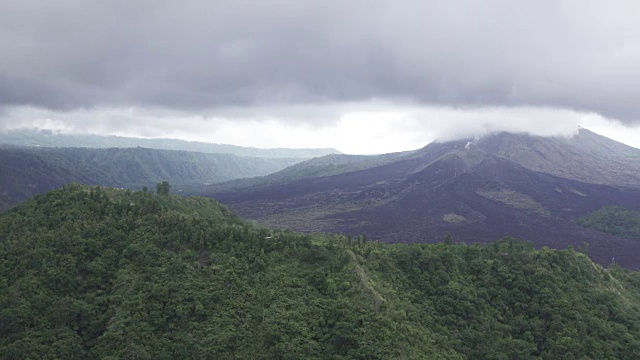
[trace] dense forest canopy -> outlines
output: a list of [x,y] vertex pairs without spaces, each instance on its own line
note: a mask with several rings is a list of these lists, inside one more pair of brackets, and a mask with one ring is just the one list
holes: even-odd
[[420,359],[431,358],[456,359],[640,359],[640,274],[613,266],[607,269],[593,263],[585,254],[571,250],[534,249],[529,243],[509,238],[486,245],[454,244],[452,240],[438,244],[385,244],[367,241],[364,236],[312,235],[253,227],[213,200],[125,190],[70,185],[21,204],[0,216],[0,358],[143,359],[207,358],[288,359]]

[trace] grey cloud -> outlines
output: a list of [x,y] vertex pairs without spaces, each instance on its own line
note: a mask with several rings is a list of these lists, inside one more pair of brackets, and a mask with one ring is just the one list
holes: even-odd
[[369,99],[396,100],[447,106],[542,106],[594,112],[632,124],[640,124],[640,102],[635,100],[640,90],[640,7],[633,1],[416,1],[241,1],[98,1],[63,0],[59,1],[5,0],[0,5],[0,40],[4,50],[0,62],[0,105],[28,105],[62,110],[85,107],[164,107],[186,111],[204,111],[232,106],[266,106],[363,101]]

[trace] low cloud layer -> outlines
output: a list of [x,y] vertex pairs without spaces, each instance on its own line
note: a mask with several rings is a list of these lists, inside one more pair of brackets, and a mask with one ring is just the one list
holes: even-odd
[[[640,127],[626,127],[596,114],[537,107],[461,108],[406,105],[382,102],[344,103],[330,105],[284,106],[276,108],[222,108],[216,116],[203,116],[163,109],[107,108],[61,112],[30,107],[15,107],[5,116],[13,120],[4,126],[9,129],[30,128],[47,129],[64,133],[95,133],[156,138],[170,138],[268,148],[279,147],[333,147],[346,153],[359,154],[386,153],[420,148],[432,141],[444,141],[478,137],[501,131],[525,133],[546,136],[572,136],[582,126],[622,142],[640,148]],[[316,121],[309,121],[306,113],[316,114]],[[320,121],[321,117],[332,121]]]
[[[3,127],[17,123],[16,108],[47,109],[68,115],[67,127],[74,115],[86,111],[87,128],[100,121],[102,127],[125,126],[124,119],[98,113],[104,109],[143,109],[154,112],[163,108],[167,119],[203,117],[256,121],[249,116],[229,116],[229,109],[253,108],[253,114],[268,108],[273,119],[321,127],[334,125],[341,119],[332,111],[345,104],[374,101],[405,104],[417,107],[481,109],[480,118],[496,108],[536,108],[596,114],[630,125],[640,124],[640,22],[640,8],[635,1],[402,1],[242,1],[153,1],[7,0],[0,2],[0,40],[4,50],[0,59],[0,108],[4,106]],[[305,110],[320,108],[327,113],[311,114]],[[518,120],[504,118],[502,126]],[[479,127],[485,120],[472,120]]]

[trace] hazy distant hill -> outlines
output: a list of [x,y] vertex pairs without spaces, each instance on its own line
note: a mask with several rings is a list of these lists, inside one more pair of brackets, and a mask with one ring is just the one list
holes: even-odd
[[274,173],[264,176],[241,179],[220,183],[203,186],[193,186],[186,190],[188,193],[198,194],[210,192],[215,192],[254,189],[263,188],[269,185],[288,182],[300,179],[330,176],[369,168],[386,164],[404,158],[413,153],[413,151],[405,152],[376,155],[362,155],[332,154],[307,160],[296,164]]
[[[457,239],[468,242],[492,240],[510,235],[532,240],[539,246],[545,245],[560,248],[589,241],[591,254],[597,261],[607,265],[613,258],[629,267],[640,268],[640,241],[626,239],[579,227],[575,223],[577,218],[606,206],[617,205],[633,210],[640,210],[640,178],[636,178],[640,167],[635,156],[639,151],[583,130],[573,138],[543,138],[525,135],[502,133],[476,141],[470,140],[431,144],[420,150],[400,155],[388,162],[360,169],[361,161],[350,164],[352,170],[331,176],[312,177],[224,193],[210,194],[248,218],[259,220],[267,224],[305,231],[335,231],[345,233],[366,233],[376,240],[400,242],[427,242],[440,241],[448,231]],[[280,174],[306,165],[302,163],[284,170]],[[592,183],[575,181],[589,179]]]
[[75,135],[58,133],[47,130],[17,129],[4,132],[0,131],[0,144],[23,146],[66,147],[111,148],[111,147],[122,148],[142,147],[169,150],[179,150],[208,153],[225,153],[248,157],[283,158],[296,158],[307,159],[341,152],[332,148],[317,149],[293,149],[285,148],[263,149],[230,145],[170,139],[150,139],[115,136],[89,135]]
[[241,157],[229,154],[213,154],[140,148],[119,148],[99,149],[77,148],[44,148],[10,148],[0,149],[0,210],[3,206],[2,196],[5,200],[4,207],[25,199],[35,194],[46,192],[71,182],[119,187],[131,187],[154,186],[157,182],[166,180],[175,185],[221,182],[239,178],[258,176],[275,172],[299,161],[301,159]]

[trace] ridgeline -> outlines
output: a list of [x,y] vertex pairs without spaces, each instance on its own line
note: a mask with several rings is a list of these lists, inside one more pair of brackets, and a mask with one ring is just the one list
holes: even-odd
[[36,194],[42,194],[70,183],[77,182],[86,184],[140,189],[166,179],[175,185],[212,183],[268,174],[301,161],[300,159],[239,157],[231,154],[217,154],[141,148],[116,148],[100,149],[78,148],[0,148],[0,195],[6,198],[6,205],[0,200],[0,211],[18,203]]

